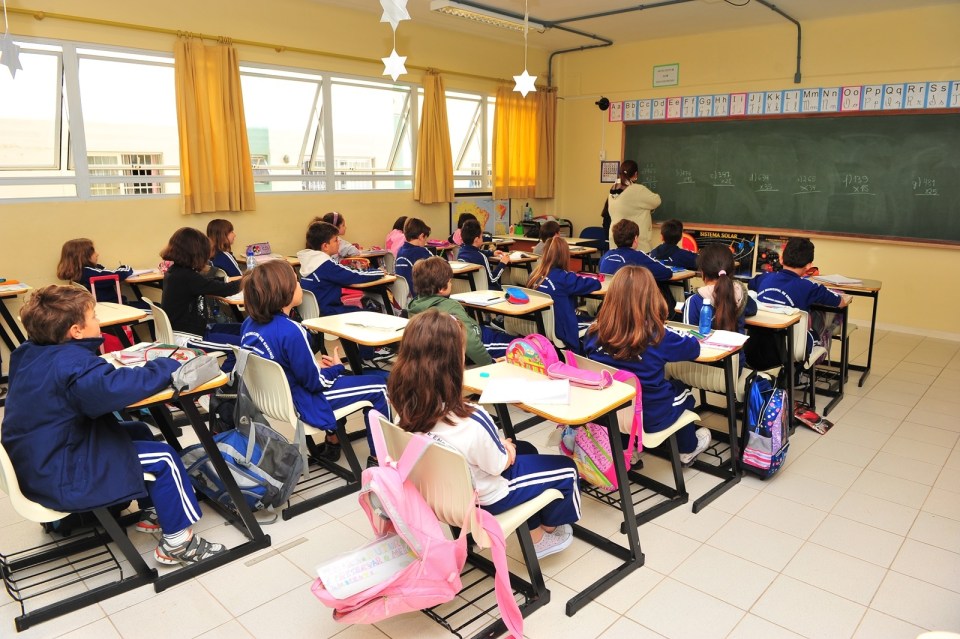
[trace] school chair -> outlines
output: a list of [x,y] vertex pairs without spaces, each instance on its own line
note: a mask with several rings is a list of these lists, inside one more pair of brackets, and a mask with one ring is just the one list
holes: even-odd
[[123,303],[123,298],[121,292],[119,276],[116,273],[111,275],[95,276],[89,279],[90,290],[94,297],[95,301],[99,301],[97,298],[97,289],[96,284],[100,281],[113,281],[115,285],[116,297],[116,301],[119,303]]
[[400,307],[400,312],[396,312],[395,309],[387,309],[384,311],[396,315],[401,315],[407,308],[412,298],[411,292],[408,283],[403,277],[397,277],[395,281],[390,284],[388,288],[396,304]]
[[451,282],[451,294],[462,293],[466,293],[474,291],[482,291],[489,290],[489,283],[487,278],[485,269],[480,269],[469,273],[472,283],[464,279],[454,276]]
[[[486,545],[487,537],[474,513],[476,492],[469,466],[460,453],[447,447],[436,445],[428,447],[411,472],[409,479],[433,510],[440,521],[456,529],[468,520],[475,543]],[[525,617],[550,601],[550,592],[546,587],[526,521],[547,504],[563,496],[555,489],[548,489],[535,498],[495,517],[506,537],[516,532],[528,574],[529,582],[511,572],[509,579],[516,593],[522,596],[520,612]],[[422,612],[458,636],[463,629],[477,618],[476,605],[486,614],[496,610],[497,606],[491,595],[492,587],[478,586],[482,580],[475,577],[463,589],[454,602],[458,605],[447,616],[441,616],[440,608],[449,607],[450,603]],[[399,459],[413,435],[404,431],[380,415],[380,421],[389,457]],[[494,567],[491,561],[470,549],[467,558],[468,567],[463,577],[478,570],[489,577],[494,575]],[[502,620],[496,620],[473,634],[473,638],[501,636],[506,630]],[[454,618],[459,612],[465,620],[462,625],[454,628]],[[473,590],[475,596],[467,592]]]
[[579,236],[593,241],[589,244],[598,250],[601,256],[609,250],[609,235],[601,226],[590,226],[582,229]]
[[[296,309],[300,316],[301,320],[316,319],[321,317],[321,313],[319,307],[315,294],[311,291],[303,289],[302,292],[303,297],[302,302]],[[328,341],[332,342],[337,340],[337,337],[329,334],[322,334],[323,341]],[[326,350],[321,343],[321,350],[326,354]]]
[[395,275],[396,273],[395,265],[396,261],[396,257],[392,251],[387,250],[382,257],[382,268],[386,274]]
[[[538,332],[537,324],[533,320],[521,319],[504,315],[504,322],[505,332],[512,335],[524,336]],[[565,345],[556,335],[554,310],[552,304],[541,311],[544,328],[544,335],[559,349],[566,349]],[[537,290],[521,287],[514,287],[528,295],[529,299],[541,298],[552,299],[549,295]],[[586,330],[580,330],[580,338],[584,334]]]
[[[362,470],[346,429],[346,417],[356,412],[373,407],[369,401],[359,401],[335,411],[336,433],[349,469],[320,458],[318,454],[319,450],[312,437],[318,436],[322,437],[328,432],[307,424],[301,421],[294,405],[287,377],[281,366],[275,362],[250,353],[247,358],[243,376],[245,386],[254,403],[277,430],[284,433],[278,425],[288,425],[286,436],[300,446],[303,453],[309,451],[311,458],[324,470],[317,477],[312,476],[309,467],[305,468],[305,476],[298,485],[293,495],[322,489],[318,494],[287,505],[281,512],[281,517],[285,520],[359,490]],[[344,485],[329,487],[339,480],[345,481]]]
[[[67,614],[154,581],[158,570],[148,567],[118,522],[105,506],[92,510],[107,535],[106,539],[98,529],[74,535],[64,541],[53,541],[28,549],[0,555],[0,575],[9,594],[20,605],[21,615],[15,618],[15,625],[18,632],[42,622]],[[66,517],[68,513],[48,509],[23,495],[15,472],[5,449],[0,444],[0,487],[8,496],[15,511],[26,520],[38,523],[53,522]],[[28,612],[25,603],[38,596],[48,601],[57,590],[65,590],[63,598]],[[132,569],[132,573],[125,577],[115,553],[106,545],[112,540]],[[119,576],[116,580],[96,586],[89,586],[102,580],[102,576],[113,572]],[[153,475],[144,474],[144,480],[153,481]]]

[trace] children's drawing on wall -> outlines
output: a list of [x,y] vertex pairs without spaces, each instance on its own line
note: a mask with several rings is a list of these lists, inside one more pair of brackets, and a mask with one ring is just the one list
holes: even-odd
[[468,213],[474,215],[480,223],[482,230],[493,235],[505,235],[509,233],[510,219],[510,200],[494,200],[489,193],[473,195],[457,195],[450,205],[450,218],[451,234],[455,230],[457,221],[463,213]]

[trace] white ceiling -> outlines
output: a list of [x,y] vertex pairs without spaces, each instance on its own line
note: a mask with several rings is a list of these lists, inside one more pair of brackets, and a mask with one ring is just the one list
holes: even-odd
[[[621,43],[762,25],[782,24],[792,30],[794,26],[784,18],[755,0],[671,0],[678,3],[657,7],[665,0],[652,0],[641,4],[631,0],[529,0],[530,21],[555,22],[573,17],[639,7],[644,9],[625,13],[564,23],[566,27]],[[941,4],[957,4],[960,0],[772,0],[772,4],[800,22],[824,18]],[[515,42],[520,35],[516,32],[430,11],[430,0],[408,0],[407,7],[413,20],[436,27],[459,31],[493,39]],[[530,32],[529,45],[550,51],[599,44],[598,40],[552,28],[543,33]],[[308,0],[314,2],[381,14],[382,8],[379,0]],[[485,6],[523,16],[524,0],[475,0]]]

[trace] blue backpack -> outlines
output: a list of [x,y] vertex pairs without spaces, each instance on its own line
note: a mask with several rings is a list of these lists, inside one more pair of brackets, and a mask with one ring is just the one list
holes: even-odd
[[747,398],[744,429],[746,436],[742,457],[744,468],[764,478],[770,477],[778,471],[782,465],[789,447],[788,432],[788,423],[785,418],[787,400],[785,391],[776,387],[775,381],[769,376],[763,373],[754,373],[748,379],[749,392]]

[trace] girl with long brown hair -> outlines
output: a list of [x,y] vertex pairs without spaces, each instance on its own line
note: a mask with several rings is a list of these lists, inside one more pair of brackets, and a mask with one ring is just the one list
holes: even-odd
[[[666,362],[691,361],[700,355],[700,344],[695,337],[666,325],[668,308],[650,272],[640,266],[627,266],[620,269],[610,286],[596,321],[590,328],[585,340],[585,352],[590,359],[631,372],[639,378],[643,391],[644,430],[650,432],[660,431],[672,425],[684,411],[694,407],[695,400],[688,387],[676,380],[666,380],[664,370]],[[689,464],[708,447],[711,439],[709,430],[688,424],[676,434],[682,464]]]
[[733,280],[734,268],[733,254],[728,247],[718,244],[709,244],[700,250],[697,260],[697,266],[705,283],[684,303],[683,318],[684,323],[698,326],[701,309],[706,299],[710,299],[714,310],[713,329],[744,332],[745,317],[757,314],[757,305],[754,299],[747,295],[746,286]]
[[433,309],[414,316],[406,326],[399,354],[388,380],[388,391],[396,412],[399,426],[409,432],[425,433],[462,453],[470,467],[476,486],[481,507],[496,515],[531,499],[550,488],[558,489],[564,497],[550,503],[528,521],[538,558],[564,550],[572,543],[572,524],[580,518],[580,499],[576,466],[569,458],[561,455],[539,455],[530,443],[502,438],[492,418],[482,407],[464,401],[462,391],[466,337],[464,326],[456,317]]
[[[90,290],[90,278],[101,276],[117,275],[121,282],[133,274],[133,269],[129,266],[121,265],[114,269],[109,269],[98,263],[99,255],[91,239],[79,238],[65,242],[62,247],[60,260],[57,267],[57,277],[62,280],[75,282]],[[116,287],[112,281],[97,281],[95,299],[100,302],[109,302],[122,303],[126,300],[117,298]]]
[[232,223],[225,219],[214,219],[209,222],[206,229],[206,234],[212,244],[214,252],[212,264],[223,271],[229,277],[241,276],[243,271],[232,252],[232,246],[236,238],[236,234]]

